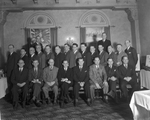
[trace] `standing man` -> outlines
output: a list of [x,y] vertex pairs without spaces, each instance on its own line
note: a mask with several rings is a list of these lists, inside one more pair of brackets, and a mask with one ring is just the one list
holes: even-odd
[[84,66],[89,67],[91,65],[91,61],[90,54],[87,50],[87,46],[86,43],[81,43],[81,54],[84,62]]
[[28,56],[25,49],[23,47],[20,52],[20,59],[22,59],[23,60],[25,64],[24,67],[28,69],[29,64],[28,66],[29,63]]
[[34,59],[32,65],[33,63],[33,68],[29,70],[29,88],[32,88],[33,92],[32,102],[33,100],[35,104],[38,108],[39,107],[41,106],[40,99],[40,95],[41,89],[43,82],[43,77],[42,79],[43,75],[43,70],[37,66],[39,66],[39,63],[37,59]]
[[73,43],[72,48],[74,55],[73,53],[74,56],[73,57],[74,63],[73,61],[74,65],[75,66],[76,66],[78,58],[81,58],[81,54],[78,50],[78,44],[74,43]]
[[135,71],[135,69],[131,64],[130,66],[128,56],[123,56],[122,60],[123,64],[118,67],[118,72],[120,83],[120,87],[122,91],[123,95],[123,99],[127,101],[128,101],[128,96],[129,98],[128,93],[127,84],[130,84],[132,88],[131,94],[132,96],[132,94],[136,89],[137,91],[138,86],[137,88],[138,83],[137,85],[137,79]]
[[13,89],[12,87],[13,100],[13,108],[16,109],[17,109],[19,100],[19,92],[18,94],[19,91],[17,90],[22,89],[22,106],[24,109],[25,105],[26,99],[28,88],[28,69],[26,68],[24,68],[25,63],[24,62],[21,58],[18,62],[18,66],[20,67],[16,67],[13,71],[12,77]]
[[17,67],[17,58],[18,60],[16,52],[13,50],[15,49],[13,44],[11,44],[8,46],[9,52],[7,59],[7,68],[6,66],[7,77],[8,87],[9,93],[11,91],[12,87],[11,78],[13,70]]
[[104,52],[104,47],[102,45],[98,45],[99,55],[98,55],[100,60],[100,64],[104,66],[108,65],[107,64],[107,60],[109,55],[108,54],[105,50]]
[[108,102],[108,97],[106,95],[108,92],[109,87],[107,81],[107,76],[104,66],[100,65],[100,61],[99,57],[95,57],[94,62],[94,64],[90,66],[89,74],[90,80],[91,86],[90,84],[91,97],[92,101],[94,100],[95,96],[95,89],[98,89],[103,88],[103,94],[106,96],[103,96],[103,100],[106,102]]
[[44,69],[46,65],[46,64],[45,60],[46,62],[45,55],[42,51],[42,48],[40,44],[38,44],[37,46],[36,44],[37,57],[39,61],[39,68],[40,68]]
[[66,43],[64,46],[64,51],[65,59],[69,62],[69,66],[70,68],[74,67],[74,58],[73,60],[74,56],[73,51],[70,50],[70,46]]
[[29,50],[29,57],[28,55],[29,59],[28,57],[29,61],[28,65],[30,66],[28,66],[29,70],[33,68],[33,64],[32,64],[35,59],[37,59],[37,57],[35,53],[35,48],[34,47],[30,47]]
[[107,39],[107,36],[105,32],[103,32],[102,35],[102,40],[98,41],[98,46],[101,45],[104,47],[104,51],[108,52],[108,46],[112,45],[111,44],[111,41]]
[[85,92],[86,97],[88,106],[90,106],[90,91],[89,76],[88,67],[86,66],[84,66],[84,60],[83,58],[79,58],[78,61],[78,66],[75,66],[73,70],[73,74],[74,86],[74,100],[75,98],[74,103],[75,107],[76,106],[78,101],[79,93],[80,88],[83,88]]
[[125,42],[126,46],[125,52],[128,56],[130,66],[131,65],[135,68],[138,60],[137,53],[135,48],[131,47],[131,43],[130,40],[126,40]]
[[62,63],[65,58],[63,57],[65,57],[63,53],[62,54],[61,49],[59,45],[56,45],[55,48],[55,60],[54,67],[55,65],[58,69],[59,68],[62,66]]
[[67,60],[64,60],[62,64],[63,64],[63,67],[60,68],[58,72],[58,82],[61,89],[60,96],[61,101],[60,106],[61,107],[65,106],[64,105],[64,102],[65,98],[69,97],[68,96],[68,91],[69,87],[71,87],[73,83],[72,81],[73,79],[72,69],[70,67],[69,69],[69,64]]
[[49,95],[49,91],[52,89],[54,93],[54,105],[57,101],[58,91],[58,81],[57,76],[58,72],[58,68],[54,66],[54,61],[53,59],[49,59],[48,64],[50,65],[44,69],[43,74],[43,79],[45,83],[43,89],[43,91],[45,95],[47,104],[49,104],[51,101]]

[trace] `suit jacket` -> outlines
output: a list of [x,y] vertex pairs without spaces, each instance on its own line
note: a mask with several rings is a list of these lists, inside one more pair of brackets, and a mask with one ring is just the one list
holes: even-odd
[[43,76],[43,80],[46,82],[50,82],[55,81],[56,83],[57,85],[58,83],[57,75],[58,73],[58,68],[54,66],[52,70],[49,68],[49,66],[45,68],[44,67]]
[[55,58],[53,53],[51,52],[48,54],[45,53],[46,66],[50,66],[48,64],[49,59],[54,59]]
[[64,54],[62,53],[58,53],[60,54],[55,54],[55,61],[54,66],[57,66],[55,67],[60,68],[62,65],[62,63],[65,58]]
[[90,56],[91,60],[90,65],[94,64],[94,62],[93,62],[96,56],[98,56],[98,54],[99,53],[95,52],[92,54],[90,51]]
[[116,55],[117,53],[117,66],[123,65],[122,64],[122,57],[128,55],[123,51],[119,53],[117,51]]
[[106,66],[107,65],[107,61],[108,57],[109,56],[107,52],[103,51],[100,55],[99,53],[100,63],[101,65]]
[[117,67],[113,65],[111,69],[108,65],[105,67],[105,68],[107,75],[107,77],[108,79],[114,76],[114,77],[118,78],[118,72]]
[[118,73],[120,80],[124,80],[124,77],[132,77],[132,78],[134,81],[136,77],[136,73],[134,67],[128,64],[128,68],[126,69],[123,64],[119,66],[118,69]]
[[100,84],[101,85],[102,85],[104,80],[107,80],[107,76],[104,66],[100,65],[99,64],[99,68],[97,69],[95,64],[94,64],[90,66],[89,75],[90,79],[94,84],[95,82]]
[[79,66],[75,66],[73,70],[73,78],[74,82],[89,82],[89,75],[88,68],[85,66],[84,65],[82,69],[80,72]]
[[75,53],[73,53],[73,62],[74,66],[73,67],[77,65],[77,59],[82,57],[80,52],[78,51]]
[[29,73],[28,80],[31,81],[34,79],[40,79],[38,80],[42,82],[43,80],[43,70],[38,68],[37,74],[34,70],[34,68],[33,68],[29,70]]
[[117,66],[117,54],[116,56],[115,52],[110,53],[112,54],[108,54],[108,58],[112,58],[115,66]]
[[91,65],[91,61],[90,54],[87,50],[83,53],[81,52],[82,57],[84,61],[84,65],[85,67],[89,67]]
[[26,82],[27,85],[28,83],[28,69],[27,68],[23,68],[22,72],[19,71],[19,68],[17,68],[13,70],[12,79],[11,80],[13,84],[13,85],[17,85],[17,83],[21,83]]
[[46,66],[46,61],[45,54],[41,52],[40,54],[37,54],[37,57],[39,61],[39,68],[40,68],[44,69]]
[[58,80],[58,82],[60,86],[63,82],[60,80],[63,78],[68,78],[69,81],[71,81],[70,86],[72,84],[73,78],[72,69],[70,68],[68,68],[66,72],[62,66],[58,71],[58,78],[57,76]]
[[9,53],[7,60],[7,71],[6,69],[7,73],[7,77],[10,77],[12,73],[13,69],[15,69],[17,67],[17,63],[18,57],[17,59],[17,54],[18,53],[14,52],[10,55]]
[[64,53],[65,57],[65,59],[69,62],[69,66],[70,68],[74,67],[74,53],[70,50],[66,53]]
[[132,47],[131,46],[128,50],[126,49],[125,48],[125,52],[128,56],[130,66],[131,64],[134,68],[136,66],[138,59],[136,50]]
[[25,65],[23,66],[28,69],[29,65],[28,66],[29,62],[29,59],[27,55],[22,56],[24,57],[20,57],[20,59],[24,60]]
[[36,57],[38,56],[34,54],[31,58],[31,54],[28,58],[28,62],[29,60],[28,65],[28,69],[32,69],[33,67],[33,65],[32,64],[35,59],[39,59]]
[[104,48],[104,52],[105,50],[108,54],[108,48],[107,50],[108,46],[112,45],[111,44],[111,41],[106,39],[104,43],[103,40],[98,41],[98,45],[102,45]]

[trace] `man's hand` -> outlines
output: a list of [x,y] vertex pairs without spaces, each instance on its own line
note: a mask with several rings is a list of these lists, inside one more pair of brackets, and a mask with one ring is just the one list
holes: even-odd
[[51,81],[53,82],[48,82],[46,83],[50,86],[53,86],[55,83],[55,81]]
[[20,87],[22,87],[27,83],[24,82],[22,83],[18,83],[16,84]]
[[97,83],[95,83],[95,84],[98,90],[99,89],[101,88],[99,84]]
[[110,78],[110,80],[115,81],[117,80],[117,78],[113,76]]

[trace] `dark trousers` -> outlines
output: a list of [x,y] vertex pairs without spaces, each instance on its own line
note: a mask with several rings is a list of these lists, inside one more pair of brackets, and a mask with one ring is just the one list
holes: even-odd
[[117,92],[116,91],[116,85],[117,81],[115,81],[109,80],[108,84],[109,82],[109,91]]
[[40,99],[40,95],[42,84],[37,83],[33,83],[31,82],[29,86],[29,89],[30,87],[33,91],[33,96],[35,96],[35,98],[39,100]]
[[69,86],[70,88],[71,85],[65,82],[63,82],[60,87],[61,89],[60,98],[63,102],[64,98],[68,95]]
[[[83,87],[84,89],[85,94],[87,99],[90,98],[90,83],[88,82],[86,82]],[[79,83],[76,82],[74,85],[74,98],[77,99],[78,99],[79,95],[79,91],[81,87]]]
[[27,83],[26,85],[22,86],[24,87],[20,87],[17,85],[13,85],[12,91],[13,97],[13,102],[18,102],[19,98],[19,89],[21,89],[22,93],[22,102],[25,102],[26,100],[28,89]]
[[128,97],[128,93],[127,84],[130,84],[132,88],[131,91],[131,95],[132,95],[134,91],[138,90],[138,85],[136,79],[135,80],[133,79],[128,82],[124,80],[121,80],[120,82],[120,86],[122,93],[123,91],[123,96],[126,97]]

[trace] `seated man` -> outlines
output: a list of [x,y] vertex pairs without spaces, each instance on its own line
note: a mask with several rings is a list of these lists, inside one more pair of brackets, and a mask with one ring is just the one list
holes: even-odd
[[78,65],[74,67],[73,71],[74,77],[73,75],[74,85],[74,100],[75,98],[74,103],[75,107],[76,106],[78,101],[79,93],[80,88],[84,88],[85,94],[87,99],[87,103],[89,107],[90,105],[90,89],[89,78],[88,69],[85,65],[84,67],[84,62],[83,58],[79,58],[78,61]]
[[42,85],[43,77],[42,79],[43,71],[42,69],[38,67],[39,63],[37,59],[34,59],[32,65],[33,63],[33,67],[34,68],[30,69],[29,74],[29,88],[32,88],[33,90],[33,97],[31,101],[34,101],[36,106],[38,107],[42,106],[40,104],[40,97],[39,99]]
[[73,77],[72,70],[73,69],[69,68],[69,64],[67,60],[64,60],[63,63],[63,67],[60,68],[58,72],[58,80],[60,88],[61,88],[60,97],[61,100],[60,107],[63,107],[64,105],[64,99],[68,97],[68,90],[69,88],[72,84],[72,79]]
[[28,69],[26,68],[24,68],[25,63],[24,62],[21,58],[18,62],[18,66],[20,67],[16,67],[13,71],[12,78],[11,80],[13,84],[12,92],[13,98],[13,108],[16,109],[17,109],[18,105],[19,97],[19,89],[22,89],[22,106],[24,109],[25,105],[26,99],[28,88]]
[[105,95],[108,93],[108,86],[109,88],[107,81],[107,76],[104,66],[100,65],[100,61],[99,57],[95,57],[94,62],[94,64],[90,66],[89,74],[90,80],[91,86],[90,84],[91,97],[92,101],[94,100],[95,96],[95,89],[98,89],[103,88],[103,92],[104,96],[103,97],[104,102],[106,102],[107,104],[108,100],[108,96]]
[[110,98],[113,98],[117,104],[118,101],[116,91],[116,85],[118,78],[117,80],[118,76],[118,72],[117,74],[118,71],[116,66],[114,65],[113,58],[108,58],[107,62],[108,61],[107,67],[106,65],[105,69],[107,74],[107,80],[109,84],[109,91],[108,95],[112,97]]
[[127,84],[130,84],[132,88],[131,94],[132,93],[136,90],[138,89],[137,79],[136,75],[135,68],[129,64],[128,65],[129,61],[128,56],[123,56],[122,59],[123,64],[118,67],[118,71],[120,86],[121,89],[123,94],[123,100],[126,100],[128,103],[128,97],[129,99],[128,93]]
[[43,74],[43,79],[45,83],[43,89],[43,91],[45,95],[47,104],[49,104],[51,101],[49,95],[49,90],[51,90],[51,88],[54,92],[55,97],[54,98],[54,104],[55,104],[57,99],[58,93],[58,82],[57,78],[58,68],[54,66],[54,60],[53,59],[49,59],[48,64],[50,65],[44,69]]

